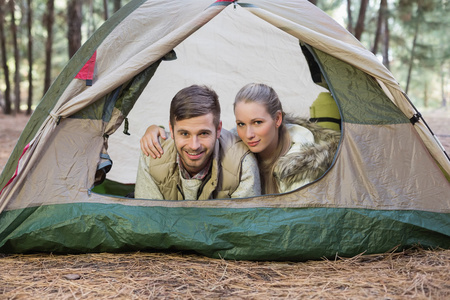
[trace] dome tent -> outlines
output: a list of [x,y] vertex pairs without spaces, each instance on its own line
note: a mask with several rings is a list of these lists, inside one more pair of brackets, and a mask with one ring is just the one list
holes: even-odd
[[[167,249],[190,250],[209,256],[229,259],[272,260],[301,260],[379,252],[420,244],[426,247],[450,248],[450,160],[387,69],[349,33],[316,7],[306,1],[134,1],[126,5],[99,28],[70,61],[37,107],[19,140],[0,178],[0,251],[6,253],[41,251],[70,253]],[[316,74],[313,70],[320,71],[340,109],[342,124],[342,138],[333,166],[318,180],[293,192],[242,199],[221,199],[205,201],[179,201],[124,198],[134,181],[139,153],[138,141],[147,125],[167,123],[169,103],[176,91],[193,83],[208,84],[218,92],[222,106],[224,125],[229,128],[233,122],[231,103],[238,89],[248,82],[264,82],[274,87],[280,95],[286,110],[303,114],[323,89],[312,81]],[[106,181],[93,189],[94,182],[110,169]],[[128,115],[129,125],[117,130]]]

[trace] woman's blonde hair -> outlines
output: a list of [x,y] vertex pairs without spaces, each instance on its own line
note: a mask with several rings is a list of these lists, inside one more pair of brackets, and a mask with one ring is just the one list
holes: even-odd
[[242,102],[246,103],[255,102],[264,106],[271,117],[275,121],[278,111],[280,111],[282,115],[282,122],[278,129],[278,144],[274,154],[270,161],[262,161],[257,154],[261,178],[261,183],[264,195],[265,194],[279,193],[279,186],[278,181],[274,176],[274,171],[275,165],[280,156],[284,155],[289,149],[291,141],[285,125],[285,116],[280,99],[274,89],[268,85],[255,83],[250,83],[241,88],[237,94],[233,105],[235,109],[237,103]]

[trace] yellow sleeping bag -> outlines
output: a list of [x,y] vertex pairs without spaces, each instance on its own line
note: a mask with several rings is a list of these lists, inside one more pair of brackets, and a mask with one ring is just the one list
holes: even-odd
[[310,121],[315,122],[322,127],[336,130],[340,131],[341,118],[338,107],[335,101],[329,92],[321,92],[316,99],[312,104],[310,108]]

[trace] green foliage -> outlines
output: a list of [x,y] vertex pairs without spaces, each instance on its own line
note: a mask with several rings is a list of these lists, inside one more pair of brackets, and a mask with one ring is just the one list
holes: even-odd
[[[448,71],[450,67],[450,41],[448,33],[448,28],[450,28],[450,3],[442,0],[399,0],[395,6],[394,13],[395,26],[392,26],[391,41],[392,57],[394,58],[391,65],[392,71],[403,88],[406,86],[407,76],[407,72],[410,62],[412,62],[412,69],[410,87],[408,93],[412,101],[419,106],[428,106],[437,107],[441,105],[443,96],[441,92],[441,76],[446,76],[448,79],[448,74],[442,74],[441,70],[444,65]],[[411,57],[414,35],[417,29],[417,37],[412,60]]]
[[[44,23],[47,12],[47,0],[34,0],[31,2],[32,16],[33,66],[33,103],[37,103],[41,98],[43,94],[43,88],[45,69],[45,45],[47,37],[47,31]],[[52,73],[53,79],[57,76],[69,60],[68,52],[67,29],[67,1],[55,1],[55,11],[53,31]],[[27,97],[28,81],[27,83],[28,69],[28,43],[27,14],[28,8],[26,0],[15,0],[15,14],[17,29],[17,35],[21,61],[20,64],[22,98],[23,103]],[[104,21],[104,13],[103,0],[93,0],[91,1],[83,1],[82,16],[83,16],[82,27],[82,43],[86,41],[90,36]],[[14,71],[14,60],[11,27],[11,15],[9,9],[6,7],[5,16],[5,34],[7,51],[8,65],[11,75]],[[0,72],[0,90],[3,92],[5,88],[3,69]],[[109,16],[111,16],[113,11],[113,1],[108,1]],[[129,0],[121,0],[122,6],[131,1]],[[92,2],[92,8],[88,5]]]
[[[440,106],[444,96],[449,94],[449,86],[445,84],[448,80],[450,69],[450,36],[448,32],[450,25],[450,2],[446,0],[388,0],[388,20],[390,33],[389,46],[390,69],[404,90],[407,84],[409,66],[412,61],[411,75],[408,93],[411,100],[418,106]],[[368,49],[372,49],[376,29],[380,0],[371,0],[367,9],[365,29],[360,42]],[[348,24],[347,11],[347,1],[318,0],[317,6],[331,15],[336,15],[336,12],[345,15],[344,22]],[[360,1],[352,0],[351,5],[352,17],[354,23],[358,17]],[[414,36],[417,29],[417,37],[412,58]],[[442,95],[442,81],[444,85],[444,95]],[[377,54],[381,56],[380,46]]]
[[317,2],[317,6],[325,12],[329,14],[340,8],[346,2],[343,0],[318,0]]

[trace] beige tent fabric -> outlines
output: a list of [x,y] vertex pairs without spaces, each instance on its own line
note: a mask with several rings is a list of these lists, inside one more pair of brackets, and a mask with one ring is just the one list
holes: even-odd
[[[9,202],[15,199],[17,203],[17,197],[13,195],[22,190],[31,190],[34,195],[36,191],[26,182],[27,178],[26,176],[30,169],[34,167],[40,161],[39,152],[46,147],[46,142],[50,137],[49,133],[56,127],[56,120],[49,117],[43,124],[33,140],[27,145],[17,166],[16,171],[17,174],[12,182],[4,188],[0,196],[0,211],[7,210]],[[27,184],[29,185],[25,188],[23,187]],[[27,206],[19,206],[23,208]],[[42,178],[42,175],[38,176]]]
[[[416,133],[409,124],[383,126],[344,124],[346,133],[339,151],[339,159],[329,172],[315,184],[308,185],[296,191],[274,197],[270,195],[245,199],[199,201],[158,201],[115,198],[87,192],[88,184],[94,176],[96,157],[93,153],[98,153],[99,149],[92,149],[99,145],[101,140],[96,143],[90,142],[101,137],[95,137],[97,130],[92,129],[102,125],[90,120],[67,119],[56,128],[67,139],[54,144],[50,141],[40,164],[27,177],[27,181],[37,184],[34,188],[18,190],[13,196],[17,199],[8,206],[6,210],[49,204],[88,202],[131,205],[175,207],[230,207],[237,208],[260,207],[314,207],[363,208],[387,210],[419,210],[450,214],[450,197],[444,193],[450,189],[450,184],[443,176],[425,147],[417,137]],[[82,141],[87,146],[78,161],[71,159],[78,150],[74,145]],[[47,183],[60,188],[54,190],[54,194],[39,193],[39,189],[44,189]],[[42,178],[40,168],[53,167],[52,177]],[[88,129],[89,134],[79,134],[79,127]],[[55,157],[67,156],[67,159],[54,163]],[[409,161],[412,156],[422,158],[414,162]],[[59,176],[67,173],[67,178]]]
[[[88,193],[103,144],[102,130],[105,126],[102,121],[64,119],[93,102],[127,81],[175,47],[180,53],[179,61],[186,61],[205,58],[193,53],[183,55],[183,41],[202,34],[200,28],[210,20],[220,22],[222,14],[236,21],[235,26],[218,24],[215,30],[229,31],[230,36],[237,32],[254,30],[251,26],[241,27],[237,24],[260,17],[264,24],[273,24],[271,34],[278,32],[283,38],[280,44],[269,39],[264,43],[274,47],[279,46],[295,53],[293,45],[298,48],[298,38],[314,47],[337,57],[374,76],[390,94],[390,98],[409,118],[415,111],[405,100],[401,90],[389,72],[343,28],[307,1],[245,1],[260,8],[238,8],[218,6],[207,7],[213,2],[208,0],[172,1],[147,1],[125,19],[99,47],[93,87],[85,87],[81,80],[73,80],[32,142],[29,149],[19,163],[19,174],[0,196],[0,211],[52,203],[94,201],[102,203],[120,203],[128,205],[188,206],[237,207],[304,207],[311,206],[386,209],[413,209],[448,213],[450,205],[448,194],[450,185],[434,162],[435,158],[450,174],[450,164],[421,122],[415,126],[423,141],[410,124],[383,126],[344,124],[343,140],[335,166],[316,184],[311,184],[297,191],[274,197],[270,195],[250,199],[183,202],[120,199]],[[205,73],[205,77],[198,78],[194,68],[180,67],[175,76],[187,78],[184,82],[175,84],[171,78],[153,78],[139,103],[148,102],[160,120],[167,120],[167,104],[176,91],[203,78],[213,78],[212,73]],[[256,59],[255,69],[268,70],[272,64],[258,60],[264,49],[252,57],[242,55],[231,48],[218,49],[229,46],[222,40],[203,38],[196,41],[198,49],[205,47],[213,51],[222,51],[230,57],[221,61],[225,66],[235,59],[239,68],[243,60]],[[308,104],[321,90],[311,83],[310,75],[299,68],[299,73],[302,90],[312,92],[303,98],[303,93],[280,87],[280,94],[286,103],[300,101],[307,112]],[[222,83],[233,77],[240,79],[239,84],[224,84],[226,91],[218,90],[224,101],[223,110],[232,116],[230,104],[242,81],[251,79],[263,81],[270,77],[238,77],[252,69],[238,69],[235,75],[216,72],[215,82]],[[122,155],[132,155],[125,146],[136,143],[143,132],[136,132],[134,142],[117,134],[111,136],[125,142],[119,147],[124,153],[109,151],[115,161],[120,161]],[[41,178],[40,168],[51,169],[51,178]],[[135,174],[131,171],[114,166],[113,170],[129,174]],[[295,70],[304,63],[304,59],[291,64]],[[171,62],[163,62],[158,73],[168,67]],[[161,94],[151,92],[160,86]],[[416,161],[407,161],[408,157],[418,157]],[[276,74],[268,74],[274,77],[289,78]],[[131,114],[140,110],[136,106]],[[394,195],[407,195],[401,199]],[[398,186],[408,189],[399,191]],[[63,118],[57,126],[59,116]],[[276,63],[283,61],[274,59]]]
[[[375,55],[366,49],[350,34],[340,25],[318,8],[307,1],[301,1],[296,5],[292,2],[288,2],[283,8],[270,5],[271,1],[248,1],[251,3],[254,2],[258,8],[248,8],[251,12],[286,32],[296,37],[300,40],[312,46],[354,66],[392,86],[398,87],[397,83],[393,78],[391,74],[378,60]],[[267,6],[267,10],[263,8]]]
[[41,136],[47,137],[34,144],[37,148],[26,166],[22,171],[18,181],[9,192],[9,199],[15,199],[6,206],[6,210],[37,206],[50,203],[63,203],[78,202],[83,199],[87,199],[88,190],[94,181],[95,174],[103,141],[101,133],[103,122],[98,120],[63,119],[58,126],[45,126],[52,129],[52,133],[46,132]]
[[[425,124],[423,120],[420,119],[417,123],[414,124],[414,127],[417,131],[421,139],[424,143],[431,154],[447,173],[450,174],[450,162],[447,158],[444,153],[445,149],[443,147],[440,143],[437,137],[432,134]],[[403,92],[396,88],[388,87],[384,89],[386,93],[390,98],[410,120],[417,112],[407,100]],[[384,87],[384,83],[379,81],[382,87]]]

